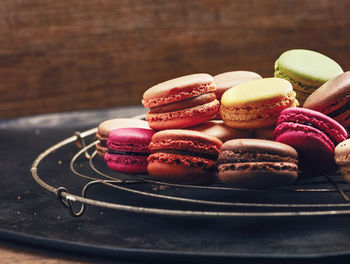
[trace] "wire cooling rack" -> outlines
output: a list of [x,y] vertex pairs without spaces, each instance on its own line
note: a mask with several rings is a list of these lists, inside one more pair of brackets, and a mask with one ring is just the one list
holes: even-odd
[[[149,176],[138,175],[133,176],[116,173],[106,169],[106,164],[96,155],[95,146],[98,142],[94,136],[98,128],[94,128],[83,132],[75,132],[72,136],[61,141],[42,152],[32,163],[31,172],[35,181],[44,188],[57,196],[63,205],[68,208],[71,214],[76,217],[83,215],[87,204],[117,210],[137,213],[189,217],[289,217],[339,215],[350,215],[350,200],[346,193],[350,191],[349,185],[345,183],[339,173],[321,177],[305,177],[295,183],[282,188],[270,190],[251,190],[231,187],[220,184],[209,186],[183,185],[156,181]],[[76,145],[80,148],[73,156],[69,164],[62,164],[69,167],[72,177],[79,177],[87,181],[81,188],[81,195],[73,194],[65,186],[54,187],[45,182],[39,172],[39,165],[43,162],[53,162],[56,151],[70,145]],[[141,206],[119,202],[111,202],[100,199],[92,199],[87,196],[88,189],[96,185],[103,185],[117,192],[127,192],[141,197],[145,200],[150,199],[158,199],[165,203],[179,203],[175,210],[172,205],[167,208],[152,206]],[[89,171],[79,169],[81,163],[85,164]],[[280,196],[286,196],[287,202],[281,202]],[[80,209],[76,210],[75,203],[80,203]],[[191,195],[194,193],[202,193],[199,197]],[[223,193],[226,199],[219,199]],[[260,200],[261,195],[266,198]]]

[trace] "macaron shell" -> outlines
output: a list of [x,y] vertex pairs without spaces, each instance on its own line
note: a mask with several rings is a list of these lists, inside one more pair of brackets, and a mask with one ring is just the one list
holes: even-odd
[[306,124],[315,128],[326,134],[329,139],[336,145],[343,141],[347,138],[347,133],[344,127],[337,122],[333,119],[317,111],[312,110],[304,108],[290,108],[281,112],[281,114],[278,119],[277,122],[278,125],[285,122],[291,122],[301,124]]
[[229,89],[239,84],[249,81],[262,78],[260,75],[254,72],[248,71],[229,71],[231,72],[227,72],[219,74],[214,76],[214,79],[217,89],[215,93],[217,98],[221,98],[224,92]]
[[241,105],[242,106],[250,105],[249,106],[259,105],[263,102],[270,101],[274,102],[280,98],[284,98],[288,96],[289,93],[293,91],[292,85],[287,81],[283,79],[279,78],[265,78],[246,82],[231,88],[224,93],[222,97],[221,102],[227,107],[235,106],[234,107]]
[[[228,141],[223,144],[220,151],[220,158],[226,159],[228,157],[222,156],[225,151],[243,152],[256,153],[260,153],[273,155],[281,157],[290,157],[293,159],[297,159],[298,157],[296,150],[288,145],[273,141],[260,139],[255,139],[250,138],[246,139],[237,139]],[[263,161],[267,161],[264,158]],[[268,160],[271,161],[271,159]]]
[[108,167],[113,170],[116,171],[124,173],[137,174],[146,174],[147,172],[147,156],[139,156],[119,155],[106,153],[104,157]]
[[285,52],[278,58],[275,64],[275,70],[278,76],[286,75],[290,78],[296,81],[300,82],[304,85],[319,86],[331,79],[344,72],[343,71],[339,64],[330,58],[320,53],[314,51],[302,49],[294,49]]
[[148,89],[143,95],[142,104],[147,108],[149,108],[171,103],[199,95],[205,93],[210,92],[214,92],[216,88],[214,81],[214,79],[211,75],[203,73],[188,75],[169,80],[156,85]]
[[[221,181],[227,184],[242,188],[255,189],[267,189],[285,185],[290,183],[296,180],[298,176],[297,166],[296,164],[286,163],[282,164],[276,163],[258,162],[252,163],[236,164],[229,164],[219,165],[219,172],[218,176]],[[225,166],[231,168],[224,170]]]
[[215,176],[216,170],[215,161],[203,158],[196,157],[187,155],[180,155],[169,153],[163,153],[154,153],[149,156],[147,169],[149,174],[155,178],[162,181],[166,181],[178,183],[189,184],[209,184],[213,183],[217,180]]
[[109,137],[107,144],[108,148],[111,150],[123,151],[128,152],[145,153],[149,153],[149,144],[153,135],[155,134],[155,131],[149,129],[137,128],[119,128],[121,129],[116,129],[110,132]]
[[215,156],[217,156],[221,147],[223,143],[215,137],[206,135],[206,134],[197,131],[187,130],[182,130],[174,129],[172,130],[166,130],[158,132],[153,136],[149,147],[152,152],[163,150],[180,150],[193,152]]
[[210,136],[213,136],[217,138],[223,142],[234,139],[239,138],[247,138],[251,136],[251,132],[249,130],[241,129],[237,129],[226,126],[223,122],[224,121],[216,120],[211,120],[195,126],[189,128],[187,129],[198,131]]
[[155,130],[173,129],[180,128],[185,128],[193,126],[209,120],[217,115],[219,110],[220,104],[216,99],[211,102],[206,104],[180,110],[172,112],[159,113],[155,113],[147,112],[146,118],[148,122],[150,127]]

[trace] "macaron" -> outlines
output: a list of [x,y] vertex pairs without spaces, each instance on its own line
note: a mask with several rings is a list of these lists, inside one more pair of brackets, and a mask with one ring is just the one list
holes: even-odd
[[346,181],[350,183],[350,139],[347,139],[336,146],[335,151],[335,156],[334,158],[336,163],[340,168],[342,174],[345,180]]
[[135,174],[147,174],[147,158],[150,154],[149,145],[151,139],[155,132],[151,129],[135,128],[119,128],[121,129],[116,129],[110,132],[107,144],[108,148],[108,152],[105,154],[104,158],[109,168],[115,171],[126,173]]
[[224,183],[242,188],[261,189],[267,189],[285,185],[296,180],[298,176],[298,155],[295,149],[285,144],[268,140],[254,139],[236,139],[225,142],[221,148],[217,162],[218,170],[218,178]]
[[223,143],[215,137],[209,136],[197,131],[174,129],[157,132],[153,137],[149,147],[150,147],[151,154],[148,159],[148,163],[147,170],[150,175],[159,180],[187,184],[210,184],[216,182],[216,161],[220,149]]
[[98,157],[99,155],[102,159],[103,158],[108,149],[107,146],[107,142],[109,134],[112,130],[119,128],[133,127],[138,128],[144,128],[149,129],[149,125],[148,125],[147,121],[138,119],[128,118],[114,118],[116,119],[112,119],[106,120],[100,123],[97,130],[96,136],[99,141],[96,146]]
[[219,110],[219,101],[217,100],[215,95],[216,87],[213,76],[207,74],[201,73],[199,74],[193,74],[173,79],[156,85],[148,89],[143,95],[142,103],[145,107],[150,109],[146,116],[146,119],[152,129],[159,130],[190,127],[206,121],[216,116]]
[[278,119],[276,128],[274,131],[274,135],[275,141],[290,145],[298,151],[299,159],[299,168],[312,176],[320,176],[335,171],[337,167],[334,161],[334,147],[347,138],[347,131],[337,121],[319,112],[313,110],[302,108],[290,108],[281,112],[281,114]]
[[348,129],[350,128],[350,70],[344,73],[339,75],[333,79],[329,80],[309,96],[305,102],[304,107],[321,112],[331,117]]
[[274,76],[277,77],[283,78],[291,82],[297,94],[297,98],[300,104],[303,105],[308,96],[323,84],[329,80],[332,79],[342,73],[343,71],[339,64],[330,58],[320,53],[314,51],[303,49],[293,49],[285,52],[276,60]]
[[250,130],[244,129],[237,129],[226,126],[222,120],[210,120],[198,125],[189,128],[187,129],[198,131],[210,136],[213,136],[217,138],[223,142],[233,139],[242,138],[247,138],[251,136],[251,134]]
[[231,88],[224,93],[221,99],[220,113],[225,124],[233,128],[246,129],[266,127],[269,127],[274,125],[280,112],[286,108],[291,107],[298,106],[298,102],[295,97],[295,93],[291,84],[287,80],[279,78],[264,78],[243,83]]
[[251,132],[252,136],[250,137],[258,139],[274,140],[273,134],[275,127],[276,126],[270,126],[272,127],[257,128],[252,130]]
[[225,92],[229,89],[239,84],[249,81],[257,79],[261,79],[263,77],[257,73],[249,71],[231,71],[229,72],[225,72],[214,76],[214,79],[217,89],[215,93],[218,100],[220,101],[221,98],[224,92]]

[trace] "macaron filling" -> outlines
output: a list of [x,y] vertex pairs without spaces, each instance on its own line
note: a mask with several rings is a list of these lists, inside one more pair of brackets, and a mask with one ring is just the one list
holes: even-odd
[[[344,97],[341,100],[335,103],[328,106],[324,112],[324,113],[330,117],[337,119],[337,117],[350,110],[350,97],[349,95]],[[350,117],[350,113],[344,118],[341,119],[343,120],[348,120]],[[329,109],[334,109],[335,107],[336,109],[332,111],[332,110]]]
[[220,146],[216,144],[206,144],[205,142],[201,142],[188,139],[176,140],[177,139],[163,138],[161,140],[157,140],[153,139],[149,146],[151,150],[152,153],[167,150],[175,150],[180,151],[184,149],[185,148],[187,153],[191,152],[192,153],[196,153],[196,155],[199,153],[205,153],[210,156],[215,156],[216,158],[218,154],[220,149]]
[[202,158],[203,157],[189,155],[169,153],[163,152],[157,152],[159,153],[154,153],[149,156],[147,160],[148,164],[151,164],[155,162],[163,163],[168,164],[172,166],[176,166],[181,165],[185,167],[192,168],[200,168],[205,170],[214,171],[216,168],[216,164],[214,160]]
[[166,149],[164,150],[159,150],[152,152],[155,153],[166,153],[170,154],[183,155],[196,157],[203,158],[211,160],[216,161],[218,155],[213,155],[202,153],[191,151],[184,151],[176,149]]
[[135,156],[147,156],[150,154],[148,153],[133,152],[127,151],[111,150],[109,150],[108,153],[111,154],[120,155]]
[[312,89],[310,90],[314,90],[318,88],[320,86],[312,85],[308,85],[304,84],[299,81],[297,81],[289,76],[290,75],[287,75],[283,72],[279,70],[279,68],[275,63],[275,71],[274,76],[277,77],[282,78],[287,80],[293,84],[293,86],[297,86],[301,88],[304,88],[306,91]]
[[218,169],[219,173],[223,173],[227,171],[237,171],[241,170],[260,171],[272,171],[270,172],[279,171],[286,171],[295,172],[299,169],[298,168],[297,164],[291,163],[266,162],[252,162],[248,163],[236,163],[222,164],[218,166]]
[[262,153],[250,151],[238,151],[226,150],[222,150],[220,156],[223,158],[216,161],[218,165],[226,163],[230,163],[253,162],[258,160],[268,162],[285,162],[297,164],[297,159],[293,157],[289,156],[283,156],[274,154],[266,153]]
[[208,92],[210,93],[206,93],[199,95],[193,97],[168,104],[150,108],[150,113],[163,113],[176,111],[201,105],[212,102],[216,99],[215,93],[213,92]]

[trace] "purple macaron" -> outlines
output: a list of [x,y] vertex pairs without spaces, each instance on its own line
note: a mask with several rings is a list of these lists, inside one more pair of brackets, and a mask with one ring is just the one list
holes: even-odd
[[108,148],[108,152],[106,153],[104,158],[107,163],[108,167],[113,170],[120,172],[134,174],[147,174],[147,157],[150,155],[149,144],[153,135],[155,131],[149,129],[137,128],[119,128],[121,129],[116,129],[110,132],[107,144]]

